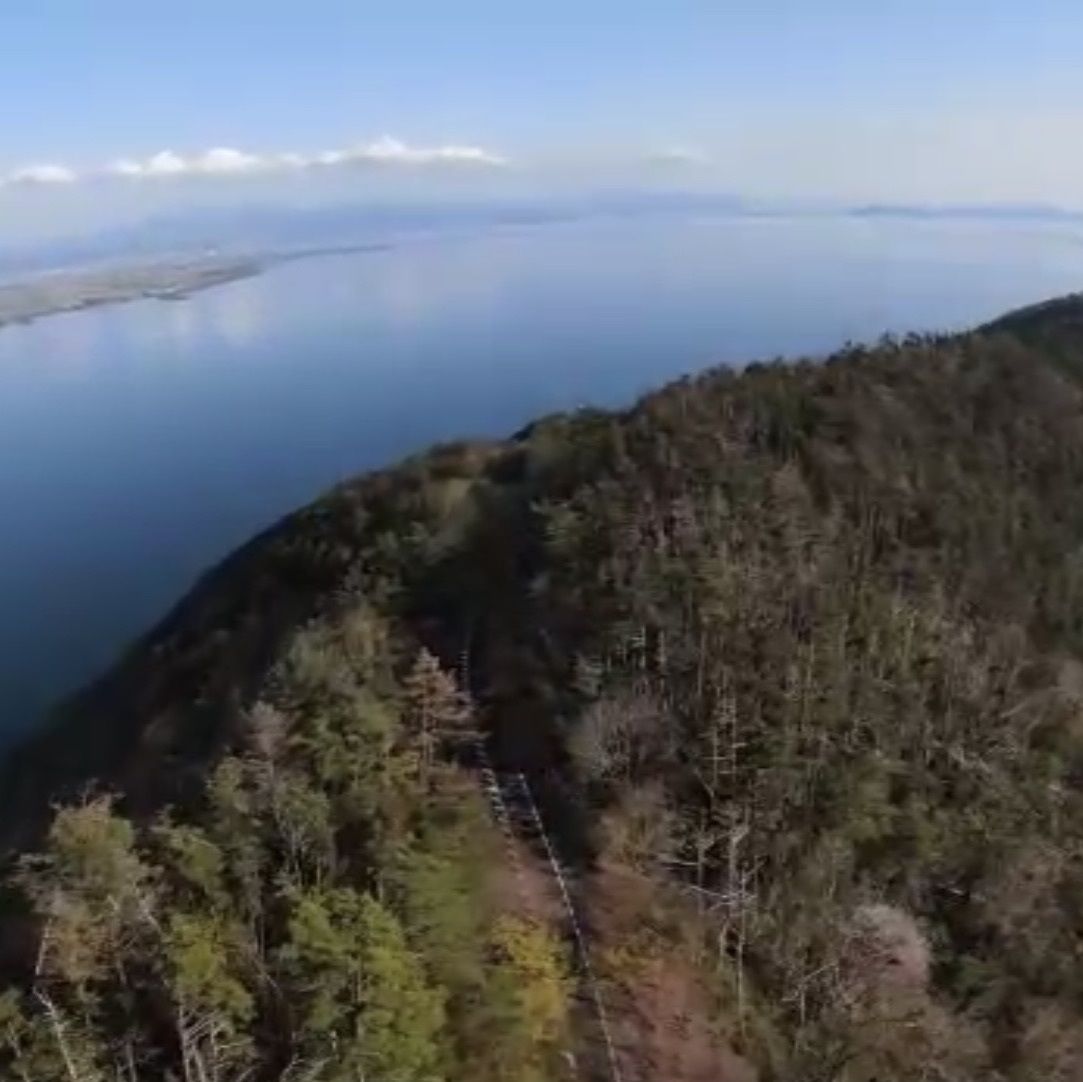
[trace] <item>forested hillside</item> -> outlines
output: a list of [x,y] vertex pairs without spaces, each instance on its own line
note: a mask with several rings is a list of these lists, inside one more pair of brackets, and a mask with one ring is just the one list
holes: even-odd
[[[256,540],[216,571],[106,678],[62,709],[46,733],[13,756],[4,778],[5,838],[34,854],[11,859],[0,933],[0,1076],[35,1082],[109,1080],[609,1080],[853,1082],[919,1079],[1039,1082],[1083,1076],[1083,300],[1069,298],[1014,314],[969,335],[885,341],[826,359],[709,372],[662,389],[623,414],[591,412],[542,420],[506,443],[450,445],[341,487]],[[66,801],[48,822],[46,793]]]

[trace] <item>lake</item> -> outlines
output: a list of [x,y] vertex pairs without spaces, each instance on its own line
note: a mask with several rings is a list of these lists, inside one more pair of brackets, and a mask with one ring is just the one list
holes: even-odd
[[26,729],[50,701],[92,677],[179,598],[197,575],[259,529],[345,477],[447,437],[508,434],[538,414],[588,404],[625,405],[646,389],[693,369],[781,354],[814,353],[892,330],[959,328],[1021,304],[1083,287],[1083,234],[1074,224],[937,220],[657,216],[545,225],[407,242],[390,250],[293,262],[178,302],[147,301],[59,316],[0,331],[0,740]]

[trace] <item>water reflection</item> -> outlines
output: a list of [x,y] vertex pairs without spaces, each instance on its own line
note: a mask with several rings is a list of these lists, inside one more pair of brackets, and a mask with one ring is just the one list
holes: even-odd
[[263,305],[265,293],[261,283],[253,279],[246,279],[214,289],[199,297],[196,309],[206,322],[207,327],[214,335],[238,349],[249,345],[262,333],[266,315]]
[[192,342],[197,333],[196,310],[192,305],[183,302],[171,304],[168,319],[169,334],[174,347],[183,348]]

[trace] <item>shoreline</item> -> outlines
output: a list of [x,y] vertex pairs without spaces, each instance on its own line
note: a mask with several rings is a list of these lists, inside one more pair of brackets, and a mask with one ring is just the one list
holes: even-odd
[[184,300],[197,291],[259,275],[266,267],[266,262],[255,259],[232,259],[224,261],[143,264],[135,267],[101,268],[56,272],[35,278],[0,285],[0,329],[18,325],[28,325],[51,316],[148,299],[175,301]]
[[258,276],[276,265],[303,259],[386,250],[390,245],[384,242],[277,252],[258,256],[214,257],[151,261],[120,266],[61,270],[0,284],[0,331],[15,326],[26,326],[52,316],[144,300],[183,301],[196,293],[222,285]]

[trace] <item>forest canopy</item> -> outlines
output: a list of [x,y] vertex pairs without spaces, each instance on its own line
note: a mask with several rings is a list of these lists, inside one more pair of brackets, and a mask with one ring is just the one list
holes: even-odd
[[[65,706],[45,733],[11,757],[1,795],[12,853],[0,906],[0,1075],[28,1082],[307,1080],[553,1080],[573,1077],[682,1080],[1070,1080],[1083,1072],[1083,300],[1067,297],[962,335],[889,339],[818,360],[711,371],[661,389],[622,414],[590,411],[544,419],[507,442],[452,444],[342,486],[254,541],[214,573],[102,681]],[[511,801],[529,793],[544,839],[495,812],[486,761]]]

